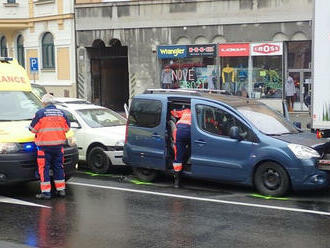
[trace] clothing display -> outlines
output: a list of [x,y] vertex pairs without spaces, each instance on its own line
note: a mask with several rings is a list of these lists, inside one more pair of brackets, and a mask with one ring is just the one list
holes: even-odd
[[227,65],[222,71],[222,82],[224,86],[223,89],[231,93],[235,93],[236,91],[235,74],[235,70],[227,64]]

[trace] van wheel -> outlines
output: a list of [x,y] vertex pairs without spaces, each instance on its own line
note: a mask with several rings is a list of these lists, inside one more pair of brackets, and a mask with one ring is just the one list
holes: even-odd
[[95,173],[107,173],[110,167],[110,162],[108,156],[104,153],[105,149],[101,147],[95,147],[91,149],[91,150],[88,154],[88,160],[87,158],[88,163],[88,167]]
[[289,177],[287,173],[283,167],[278,164],[271,162],[266,162],[259,166],[256,171],[254,175],[254,181],[256,189],[262,194],[265,195],[276,196],[280,196],[285,195],[288,191],[290,187],[290,182]]
[[151,182],[155,180],[158,175],[158,171],[156,170],[144,168],[139,168],[133,167],[132,169],[134,174],[139,180],[147,182]]

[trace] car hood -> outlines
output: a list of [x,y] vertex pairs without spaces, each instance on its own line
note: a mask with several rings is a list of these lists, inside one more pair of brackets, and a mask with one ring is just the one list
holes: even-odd
[[320,152],[321,154],[326,153],[330,153],[330,144],[329,140],[324,138],[318,139],[314,133],[306,132],[300,132],[302,133],[294,134],[285,134],[278,136],[274,137],[274,138],[290,143],[304,145],[312,148]]

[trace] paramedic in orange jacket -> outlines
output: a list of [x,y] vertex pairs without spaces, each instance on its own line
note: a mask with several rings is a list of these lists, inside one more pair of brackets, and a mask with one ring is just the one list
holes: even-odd
[[70,123],[63,111],[56,108],[53,104],[53,95],[47,94],[42,97],[42,102],[45,107],[37,112],[30,125],[29,130],[36,134],[35,139],[35,143],[37,146],[37,161],[40,178],[40,182],[41,194],[37,194],[35,198],[42,199],[51,199],[51,186],[49,173],[49,169],[52,168],[54,173],[54,181],[58,196],[65,197],[65,178],[63,166],[64,157],[63,156],[64,150],[63,146],[66,141],[66,133],[70,127]]
[[186,108],[180,111],[172,110],[171,113],[174,117],[179,118],[179,119],[176,124],[177,129],[176,130],[172,135],[173,135],[175,146],[175,159],[173,163],[173,167],[175,172],[174,177],[174,186],[175,188],[179,188],[180,184],[180,175],[183,167],[183,163],[184,157],[187,152],[187,145],[190,145],[191,137],[191,110],[188,108]]

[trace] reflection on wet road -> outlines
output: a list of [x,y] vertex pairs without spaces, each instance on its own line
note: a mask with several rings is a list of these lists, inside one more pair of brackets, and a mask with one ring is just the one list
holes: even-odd
[[[208,183],[186,179],[184,189],[172,190],[170,179],[165,177],[150,185],[132,183],[132,178],[119,176],[98,177],[81,173],[68,184],[68,196],[64,199],[59,198],[48,201],[35,200],[34,195],[38,190],[38,183],[32,183],[19,187],[0,187],[0,247],[6,247],[9,243],[13,247],[116,247],[120,248],[133,247],[277,247],[328,247],[330,243],[330,216],[325,215],[330,212],[330,195],[328,191],[318,192],[305,192],[289,195],[287,199],[278,200],[258,198],[251,189]],[[313,210],[321,213],[297,212],[300,210]],[[260,205],[281,208],[256,207]],[[34,204],[46,205],[48,208]],[[10,202],[15,199],[20,202]],[[294,211],[288,209],[298,209]]]

